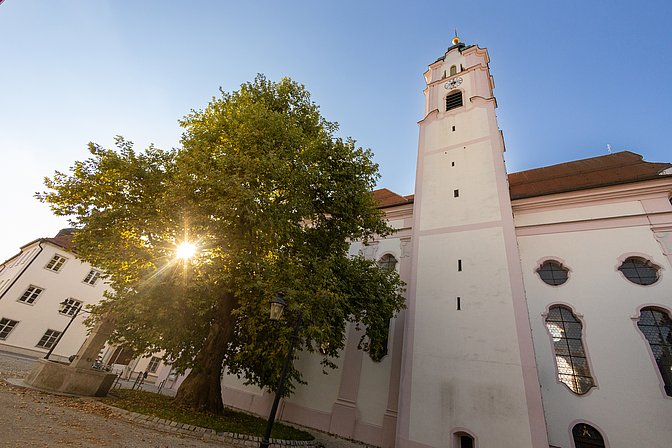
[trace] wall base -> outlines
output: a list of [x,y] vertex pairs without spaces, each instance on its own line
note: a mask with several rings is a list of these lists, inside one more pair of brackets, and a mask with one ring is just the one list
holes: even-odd
[[116,379],[116,375],[111,373],[105,373],[90,369],[77,368],[67,365],[42,359],[37,361],[35,366],[24,380],[24,383],[35,388],[51,392],[84,396],[91,396],[102,397],[106,395]]

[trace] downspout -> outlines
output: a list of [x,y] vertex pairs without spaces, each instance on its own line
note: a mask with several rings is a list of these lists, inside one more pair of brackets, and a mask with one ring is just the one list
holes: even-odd
[[0,301],[5,296],[8,291],[9,291],[32,263],[40,254],[44,248],[42,244],[45,240],[41,239],[38,244],[39,248],[40,248],[36,255],[31,259],[21,271],[14,279],[11,283],[0,296]]

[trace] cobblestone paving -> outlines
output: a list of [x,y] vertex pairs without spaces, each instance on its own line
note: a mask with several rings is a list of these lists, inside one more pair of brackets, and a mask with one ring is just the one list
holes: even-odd
[[[35,360],[0,352],[0,448],[25,447],[37,448],[80,447],[159,448],[183,447],[188,448],[208,448],[212,447],[241,448],[240,446],[228,443],[211,434],[187,435],[176,433],[149,422],[130,421],[121,417],[117,412],[93,399],[87,399],[59,396],[12,385],[4,380],[14,378],[24,378],[34,365]],[[338,438],[305,428],[316,436],[317,441],[326,448],[364,448],[365,445]]]
[[181,447],[191,448],[234,447],[219,440],[203,440],[195,437],[171,433],[121,419],[115,412],[93,400],[58,396],[37,391],[14,386],[4,381],[5,378],[24,378],[33,365],[34,361],[0,353],[0,435],[0,447],[6,448],[15,447],[116,447],[130,448]]

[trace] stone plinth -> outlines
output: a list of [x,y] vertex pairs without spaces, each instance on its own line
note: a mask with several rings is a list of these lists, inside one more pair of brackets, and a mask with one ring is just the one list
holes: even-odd
[[94,396],[101,397],[106,395],[115,381],[116,375],[95,370],[88,368],[80,368],[42,359],[35,366],[24,381],[28,385],[45,391],[83,396]]

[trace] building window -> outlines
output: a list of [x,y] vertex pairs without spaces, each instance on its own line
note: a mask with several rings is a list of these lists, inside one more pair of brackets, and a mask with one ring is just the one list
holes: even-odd
[[587,424],[581,423],[576,425],[572,429],[572,434],[575,448],[604,448],[605,446],[604,439],[598,430]]
[[540,267],[536,271],[542,281],[549,285],[556,286],[564,284],[568,279],[568,272],[570,271],[559,262],[554,260],[547,260],[542,263]]
[[628,257],[621,265],[618,269],[627,279],[633,283],[641,285],[650,285],[656,282],[659,277],[659,266],[657,266],[648,260],[640,257]]
[[160,364],[160,358],[156,357],[152,357],[148,365],[147,371],[150,373],[156,373],[157,370]]
[[88,274],[83,281],[85,283],[91,285],[95,285],[100,276],[100,272],[96,270],[92,269]]
[[462,93],[461,91],[456,91],[446,96],[446,111],[447,111],[463,106]]
[[65,303],[62,310],[59,311],[60,314],[71,316],[75,315],[82,307],[82,302],[71,298],[69,298],[64,301]]
[[556,359],[558,380],[566,385],[569,389],[578,394],[586,394],[594,384],[590,371],[582,340],[582,325],[568,307],[556,305],[551,307],[546,318],[546,326],[553,340],[554,350]]
[[638,323],[639,328],[646,338],[649,344],[662,378],[665,392],[668,396],[672,397],[672,320],[666,311],[652,307],[645,307],[641,311]]
[[1,318],[0,321],[0,340],[5,340],[18,323],[18,321],[13,320],[5,318]]
[[456,65],[453,65],[450,67],[449,76],[453,76],[457,74],[457,69]]
[[[388,353],[390,320],[388,318],[386,326],[388,330],[382,340],[375,338],[370,339],[369,344],[369,355],[372,360],[379,363]],[[377,263],[380,269],[387,272],[391,272],[396,270],[397,260],[392,254],[387,254],[379,259]]]
[[52,271],[57,272],[60,270],[67,259],[66,258],[59,255],[54,255],[54,256],[45,267],[47,269]]
[[27,288],[27,289],[23,294],[17,301],[27,304],[32,304],[36,301],[39,296],[43,291],[43,289],[32,285]]
[[386,254],[378,260],[377,264],[382,270],[387,271],[394,271],[398,262],[394,256],[390,254]]
[[48,349],[52,348],[58,339],[61,334],[61,332],[54,330],[48,329],[37,344],[37,347]]

